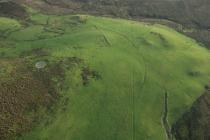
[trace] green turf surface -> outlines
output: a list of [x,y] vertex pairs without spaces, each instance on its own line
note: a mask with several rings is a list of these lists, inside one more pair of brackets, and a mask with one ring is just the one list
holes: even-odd
[[[152,25],[138,22],[107,18],[88,16],[48,16],[39,14],[35,14],[31,17],[30,24],[8,34],[5,39],[0,41],[3,44],[8,44],[12,47],[0,47],[0,51],[2,59],[24,57],[34,62],[38,60],[60,60],[70,57],[76,57],[84,60],[84,63],[65,70],[65,79],[64,86],[67,87],[59,92],[62,96],[58,103],[53,107],[55,111],[53,116],[47,116],[30,132],[17,139],[20,140],[120,140],[163,140],[166,136],[161,120],[164,110],[164,96],[166,91],[168,94],[168,120],[170,124],[174,123],[191,105],[204,91],[204,86],[210,82],[210,54],[206,49],[201,47],[193,40],[167,27],[156,24]],[[87,85],[82,85],[81,70],[84,66],[98,72],[101,77],[100,79],[91,79]],[[0,18],[0,30],[5,30],[5,28],[21,28],[18,22],[7,18]],[[42,48],[48,52],[47,56],[34,57],[33,55],[23,55],[23,52],[28,52],[38,48]]]

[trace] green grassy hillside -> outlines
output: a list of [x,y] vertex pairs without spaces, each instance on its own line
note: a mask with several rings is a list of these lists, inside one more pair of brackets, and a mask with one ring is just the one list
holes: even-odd
[[[51,111],[39,110],[43,117],[31,131],[23,131],[26,133],[19,136],[17,140],[128,140],[161,140],[165,139],[167,131],[167,127],[174,123],[192,104],[204,91],[204,86],[210,82],[210,54],[206,49],[201,47],[193,40],[178,33],[170,28],[156,24],[148,24],[124,20],[80,15],[70,16],[48,16],[40,14],[33,14],[27,22],[23,24],[11,19],[3,18],[0,19],[0,30],[4,30],[4,34],[0,41],[1,67],[5,66],[4,62],[10,62],[14,60],[20,59],[20,66],[25,67],[30,71],[34,73],[47,73],[57,69],[59,67],[62,71],[58,71],[56,75],[49,76],[59,94],[59,99],[52,107],[48,107]],[[37,69],[36,66],[38,62],[43,62],[47,64],[41,68]],[[10,63],[6,71],[9,76],[9,69],[13,68]],[[62,79],[59,78],[58,74],[62,74]],[[44,74],[42,77],[48,76]]]
[[[54,13],[60,14],[63,13],[85,13],[97,15],[110,15],[113,17],[117,17],[141,20],[145,21],[145,17],[149,22],[154,21],[169,26],[186,35],[193,38],[199,42],[203,43],[207,48],[210,48],[210,35],[209,37],[210,31],[209,32],[210,24],[210,12],[208,12],[210,7],[210,1],[204,0],[152,0],[100,0],[41,0],[31,1],[25,0],[17,0],[25,3],[23,4],[29,5],[35,8],[38,8],[43,11],[51,14]],[[2,4],[2,8],[0,6],[0,11],[3,9],[8,9],[8,4]],[[10,10],[9,14],[10,13],[17,13],[16,11]],[[165,20],[160,20],[162,19],[167,19]],[[170,20],[171,21],[166,21],[166,20]]]

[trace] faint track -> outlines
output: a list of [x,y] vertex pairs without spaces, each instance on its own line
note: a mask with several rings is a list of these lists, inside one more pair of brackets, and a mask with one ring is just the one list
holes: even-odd
[[[135,112],[136,108],[134,107],[136,107],[135,102],[136,104],[136,98],[134,88],[135,90],[135,81],[134,77],[135,79],[134,71],[131,74],[131,92],[132,100],[131,98],[132,108],[132,129],[133,131],[132,140],[136,140],[136,130],[135,123],[136,117],[134,116],[136,116]],[[140,49],[139,53],[140,52],[143,64],[144,64],[144,70],[145,68],[141,84],[141,87],[140,87],[143,91],[143,88],[146,82],[147,76],[147,67],[145,59],[143,54]],[[102,27],[100,27],[101,28],[102,28],[109,31],[114,33],[120,36],[126,40],[128,40],[126,41],[132,45],[132,47],[133,47],[137,49],[138,48],[139,48],[135,43],[124,34],[120,33],[116,31],[114,31],[110,29]],[[101,30],[96,26],[95,24],[95,28],[98,30]],[[144,37],[150,33],[150,32],[142,36]],[[134,70],[134,68],[132,69]]]
[[132,134],[133,132],[132,136],[132,140],[135,140],[136,138],[135,122],[135,90],[134,92],[135,86],[134,71],[131,73],[131,81],[130,79],[131,83],[130,82],[131,90],[131,97],[132,111]]
[[[125,35],[116,31],[114,31],[108,28],[100,27],[101,28],[102,28],[109,31],[119,35],[120,36],[129,42],[134,48],[138,48],[138,46],[130,39]],[[139,51],[141,55],[140,55],[142,59],[142,61],[144,65],[145,70],[144,71],[144,75],[142,81],[142,85],[141,83],[142,86],[141,87],[142,89],[144,85],[146,80],[147,74],[147,67],[143,53],[140,51],[142,50]],[[147,33],[144,35],[142,36],[144,37],[150,33],[151,32]],[[100,28],[95,25],[95,26],[98,30]]]
[[100,27],[99,29],[96,25],[94,26],[96,30],[100,32],[102,35],[104,40],[108,46],[112,46],[111,42],[109,40],[102,30],[100,30]]

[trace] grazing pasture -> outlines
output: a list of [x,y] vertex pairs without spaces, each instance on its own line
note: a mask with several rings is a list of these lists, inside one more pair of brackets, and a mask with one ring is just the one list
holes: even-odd
[[[27,93],[34,92],[30,97],[34,97],[39,91],[40,101],[45,97],[50,101],[46,107],[45,102],[33,102],[36,105],[32,106],[26,102],[23,106],[30,105],[30,109],[26,110],[20,114],[30,118],[35,114],[38,116],[32,124],[33,128],[20,122],[16,123],[10,127],[15,132],[19,132],[17,140],[76,140],[161,140],[171,137],[170,128],[203,92],[205,85],[210,82],[210,54],[206,49],[201,47],[193,40],[165,26],[125,20],[81,15],[65,15],[61,16],[51,15],[43,15],[39,13],[33,13],[24,25],[14,19],[4,18],[0,18],[0,31],[7,32],[0,36],[0,74],[5,80],[0,82],[4,82],[11,83],[11,69],[17,69],[13,64],[18,58],[18,68],[22,72],[27,71],[29,77],[36,81],[38,86],[31,86]],[[20,78],[25,73],[21,73],[17,70],[14,79]],[[28,127],[20,131],[16,131],[20,127]],[[45,94],[45,90],[50,94]],[[27,97],[22,99],[27,101]]]

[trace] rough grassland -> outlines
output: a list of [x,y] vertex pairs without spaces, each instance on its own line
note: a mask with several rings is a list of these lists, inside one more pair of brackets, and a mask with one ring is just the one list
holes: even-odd
[[[14,59],[19,58],[26,59],[30,59],[32,64],[38,61],[43,60],[51,63],[55,60],[66,60],[66,58],[75,58],[75,60],[82,60],[76,66],[62,65],[65,69],[65,80],[60,91],[61,96],[59,102],[52,108],[56,110],[52,116],[47,116],[31,131],[24,134],[17,139],[22,140],[128,140],[163,140],[166,136],[166,131],[162,123],[162,118],[164,114],[164,109],[165,93],[168,93],[168,107],[167,118],[169,125],[175,122],[191,105],[201,94],[204,90],[204,86],[210,82],[210,54],[206,49],[199,46],[195,41],[180,34],[169,28],[159,25],[149,25],[149,24],[123,20],[80,15],[70,16],[47,16],[39,14],[33,14],[28,22],[28,25],[20,25],[11,19],[1,18],[0,29],[5,31],[8,27],[12,31],[4,34],[4,38],[0,40],[1,44],[0,51],[2,59]],[[19,26],[13,27],[14,23]],[[13,22],[10,24],[4,24],[8,22]],[[45,55],[39,55],[44,52]]]

